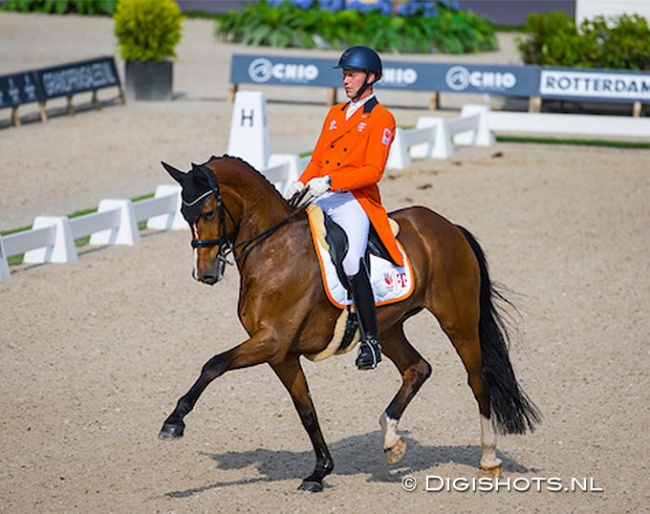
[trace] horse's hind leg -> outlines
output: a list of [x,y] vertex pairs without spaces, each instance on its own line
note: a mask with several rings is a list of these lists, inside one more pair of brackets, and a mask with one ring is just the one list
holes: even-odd
[[480,417],[482,456],[480,462],[481,469],[494,476],[499,476],[502,462],[496,455],[497,436],[491,419],[490,394],[483,380],[483,366],[477,319],[475,323],[466,322],[453,329],[449,325],[441,323],[443,330],[447,334],[459,356],[468,374],[468,383],[474,395],[479,407]]
[[393,327],[388,331],[381,334],[382,350],[387,357],[392,360],[402,375],[402,384],[397,393],[381,416],[379,421],[384,435],[384,442],[383,446],[386,459],[389,464],[395,464],[401,459],[406,450],[406,444],[396,432],[398,423],[405,409],[427,379],[431,373],[431,365],[408,343],[401,324]]
[[313,473],[302,481],[299,489],[315,492],[320,492],[323,488],[322,479],[333,471],[334,464],[321,431],[314,406],[308,388],[305,376],[297,356],[288,356],[282,363],[271,365],[291,396],[302,423],[310,438],[316,455],[316,465]]

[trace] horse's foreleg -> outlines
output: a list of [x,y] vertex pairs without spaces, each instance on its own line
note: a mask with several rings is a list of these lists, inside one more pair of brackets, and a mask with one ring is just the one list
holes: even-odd
[[403,327],[399,325],[392,328],[389,332],[381,334],[382,350],[387,357],[392,360],[402,375],[402,385],[393,399],[381,416],[379,420],[384,436],[384,442],[383,446],[386,459],[389,464],[395,464],[401,459],[406,450],[406,445],[401,436],[396,435],[397,426],[405,409],[431,374],[431,366],[409,343],[403,331]]
[[165,421],[159,435],[160,439],[177,438],[182,436],[185,428],[184,417],[191,412],[202,393],[211,382],[229,370],[247,367],[267,361],[275,354],[276,346],[271,339],[265,338],[263,334],[257,334],[245,342],[230,350],[214,356],[203,366],[199,377],[186,394],[179,399],[173,412]]
[[302,481],[299,489],[314,492],[320,492],[323,488],[322,479],[333,471],[334,464],[321,431],[314,406],[308,388],[307,381],[297,356],[289,355],[284,361],[278,364],[270,364],[288,391],[304,427],[308,434],[314,449],[316,457],[316,465],[313,473]]

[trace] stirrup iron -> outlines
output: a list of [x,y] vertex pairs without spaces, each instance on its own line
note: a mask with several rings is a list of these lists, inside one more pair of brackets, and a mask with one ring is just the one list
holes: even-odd
[[378,341],[373,339],[366,341],[362,341],[360,344],[360,350],[355,363],[359,370],[364,370],[375,369],[382,359],[381,356],[381,347]]

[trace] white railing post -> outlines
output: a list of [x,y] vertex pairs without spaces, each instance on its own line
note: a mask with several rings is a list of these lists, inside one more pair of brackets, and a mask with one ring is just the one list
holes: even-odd
[[454,151],[446,120],[442,118],[432,118],[435,129],[434,141],[433,148],[431,152],[431,158],[446,159],[452,155]]
[[409,166],[411,162],[409,154],[409,150],[404,139],[404,129],[397,127],[395,133],[395,137],[391,146],[386,166],[386,168],[393,169],[403,169]]
[[300,157],[296,154],[271,154],[266,167],[262,172],[272,184],[283,194],[288,186],[290,184],[298,179],[303,170]]
[[51,262],[58,263],[73,262],[77,260],[77,254],[71,227],[68,217],[52,216],[39,216],[35,218],[32,228],[32,230],[51,227],[54,231],[54,237],[50,244],[46,246],[25,252],[23,262],[28,263],[47,263]]
[[454,135],[453,140],[454,144],[465,145],[490,146],[494,144],[496,140],[494,134],[490,131],[488,121],[488,115],[491,106],[482,104],[467,104],[462,107],[460,117],[465,118],[473,116],[478,116],[478,122],[475,130],[467,131]]
[[416,129],[420,129],[432,127],[434,132],[430,142],[417,144],[410,147],[409,152],[411,158],[432,158],[435,139],[437,136],[436,132],[439,122],[442,118],[432,117],[420,117],[416,124]]
[[156,198],[174,195],[176,196],[176,208],[171,212],[147,219],[147,228],[159,230],[180,230],[188,228],[187,224],[184,219],[180,211],[181,203],[181,195],[182,187],[178,184],[162,184],[157,187],[154,196]]
[[2,236],[0,236],[0,280],[7,280],[10,276],[10,272],[8,264],[7,256],[5,252],[2,240]]
[[103,230],[92,234],[90,240],[90,245],[134,245],[139,243],[140,237],[138,227],[133,209],[132,201],[123,199],[105,199],[100,202],[97,212],[104,212],[114,210],[120,210],[120,216],[119,225],[111,229]]

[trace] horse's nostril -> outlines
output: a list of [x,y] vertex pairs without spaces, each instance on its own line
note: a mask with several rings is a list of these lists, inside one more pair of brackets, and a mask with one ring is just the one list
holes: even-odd
[[203,283],[210,284],[208,285],[213,285],[218,281],[218,277],[214,274],[205,273],[201,274],[198,280]]

